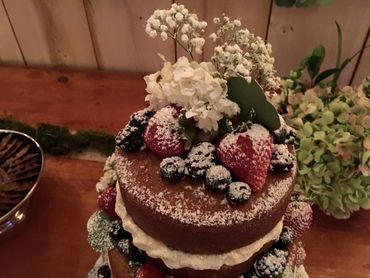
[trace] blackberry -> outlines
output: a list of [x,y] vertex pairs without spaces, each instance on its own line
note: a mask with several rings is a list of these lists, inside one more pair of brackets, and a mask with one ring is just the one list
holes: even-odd
[[289,227],[285,226],[284,226],[282,231],[277,242],[273,245],[277,248],[283,250],[287,250],[290,245],[292,244],[294,237],[294,230]]
[[243,278],[259,278],[254,270],[255,269],[253,269],[249,271],[243,275]]
[[111,276],[111,271],[108,265],[106,264],[104,265],[103,265],[98,269],[97,273],[97,277],[100,278],[110,278]]
[[208,142],[204,142],[198,144],[192,148],[185,162],[186,169],[185,170],[186,174],[194,178],[200,178],[204,177],[208,169],[212,166],[216,164],[216,155],[215,153],[216,149],[214,145]]
[[294,128],[287,126],[287,135],[283,143],[288,144],[292,144],[294,143],[297,136],[297,132]]
[[232,205],[239,205],[244,203],[250,198],[251,194],[251,189],[247,183],[241,182],[233,182],[229,184],[229,185],[227,193],[227,198]]
[[142,131],[139,127],[129,126],[131,125],[126,125],[119,133],[116,137],[115,140],[117,146],[126,151],[133,152],[140,150],[140,149],[144,144],[142,133]]
[[261,257],[255,262],[254,267],[255,271],[258,276],[258,277],[269,278],[274,278],[281,277],[281,276],[284,271],[287,261],[287,256],[288,252],[274,248],[269,252],[265,254]]
[[294,156],[289,151],[287,145],[279,144],[277,144],[273,146],[271,162],[270,163],[270,171],[277,171],[288,172],[293,166]]
[[132,240],[128,239],[123,239],[118,242],[118,250],[126,257],[128,261],[141,262],[145,259],[143,255],[139,249],[133,245]]
[[206,173],[206,178],[205,182],[207,187],[212,190],[217,192],[221,192],[226,190],[228,186],[232,181],[232,178],[230,172],[224,166],[220,165],[216,165],[209,168]]
[[165,179],[169,181],[174,182],[179,180],[184,176],[185,166],[185,162],[182,158],[177,156],[176,156],[165,158],[161,161],[160,166],[160,175]]
[[279,115],[280,123],[280,128],[272,132],[274,141],[275,144],[279,144],[284,143],[287,137],[288,132],[287,129],[288,126],[287,125],[285,122],[285,121],[281,115]]
[[142,267],[144,262],[129,261],[128,264],[130,268],[130,270],[134,273],[135,273]]
[[122,221],[120,220],[115,220],[111,222],[109,229],[109,234],[111,238],[117,242],[118,242],[122,239],[132,239],[131,234],[124,230],[122,226]]
[[131,115],[129,125],[132,126],[140,128],[143,130],[144,130],[147,125],[149,120],[155,113],[155,112],[147,108],[136,112]]

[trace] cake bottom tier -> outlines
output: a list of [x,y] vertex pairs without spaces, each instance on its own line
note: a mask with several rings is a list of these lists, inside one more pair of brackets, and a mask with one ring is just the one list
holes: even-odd
[[[194,278],[200,277],[221,278],[231,278],[239,276],[250,270],[258,257],[270,249],[273,243],[280,235],[283,225],[283,220],[279,221],[277,225],[266,235],[262,235],[260,239],[251,244],[231,251],[223,254],[211,254],[203,255],[186,253],[179,250],[174,250],[168,247],[163,243],[149,236],[139,227],[135,223],[126,210],[122,199],[118,191],[116,205],[116,211],[118,215],[122,220],[124,229],[131,233],[133,238],[133,244],[137,247],[142,250],[160,266],[167,273],[179,278],[183,277]],[[115,271],[114,266],[112,266],[113,273]]]

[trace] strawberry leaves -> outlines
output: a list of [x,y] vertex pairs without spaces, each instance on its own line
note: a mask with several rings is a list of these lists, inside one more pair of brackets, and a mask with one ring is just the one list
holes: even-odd
[[279,117],[277,112],[271,103],[267,101],[266,97],[262,89],[258,83],[253,79],[249,84],[243,77],[232,77],[227,80],[228,92],[228,98],[232,101],[236,102],[240,106],[240,111],[239,118],[244,122],[251,121],[262,125],[271,131],[278,129],[280,126],[280,122]]

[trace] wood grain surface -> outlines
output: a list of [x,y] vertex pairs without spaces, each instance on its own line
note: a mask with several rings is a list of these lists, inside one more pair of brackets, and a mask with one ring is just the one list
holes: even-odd
[[[84,277],[98,256],[87,244],[86,222],[88,218],[96,209],[96,199],[95,184],[102,173],[103,163],[83,160],[76,160],[64,157],[53,157],[47,156],[44,173],[33,197],[26,220],[12,231],[0,237],[0,277],[12,278],[35,277],[53,277],[57,278],[74,277]],[[0,115],[8,114],[32,124],[42,121],[68,126],[72,129],[97,129],[115,133],[125,123],[132,112],[144,106],[144,83],[140,75],[129,74],[85,72],[74,72],[13,68],[0,68]],[[315,220],[312,228],[304,237],[307,255],[306,268],[311,277],[334,278],[359,278],[370,277],[370,211],[359,211],[349,220],[335,220],[325,215],[315,208],[314,213]]]

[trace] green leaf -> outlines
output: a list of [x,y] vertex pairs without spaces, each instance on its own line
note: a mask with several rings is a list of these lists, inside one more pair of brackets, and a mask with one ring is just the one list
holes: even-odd
[[352,59],[350,58],[346,58],[348,59],[344,60],[337,72],[334,75],[333,80],[331,84],[331,91],[334,92],[337,86],[337,85],[340,75],[346,66],[350,63]]
[[325,50],[324,46],[320,45],[316,47],[315,47],[310,57],[307,62],[307,69],[310,76],[312,80],[313,80],[318,73],[319,73],[320,67],[323,62],[325,55]]
[[180,133],[184,136],[186,140],[185,147],[186,149],[190,149],[192,145],[196,142],[197,138],[197,129],[196,124],[194,118],[187,119],[184,113],[183,112],[179,118],[180,129]]
[[336,20],[335,22],[337,29],[338,40],[337,53],[336,64],[336,68],[339,68],[341,61],[340,63],[341,58],[342,44],[342,31],[340,26]]
[[332,3],[334,1],[332,0],[317,0],[318,4],[323,5],[328,5]]
[[316,0],[297,0],[296,5],[296,7],[307,7],[316,3]]
[[232,101],[236,102],[240,108],[240,119],[244,122],[250,121],[258,123],[264,126],[271,131],[278,129],[280,126],[280,121],[279,116],[273,105],[267,101],[266,97],[262,89],[258,83],[253,79],[249,84],[243,77],[232,77],[227,81],[228,91],[228,98]]
[[275,0],[275,2],[277,6],[286,7],[291,7],[295,4],[296,0]]
[[314,85],[316,85],[323,80],[336,73],[339,69],[337,68],[332,68],[327,70],[326,70],[320,73],[316,78],[314,82]]

